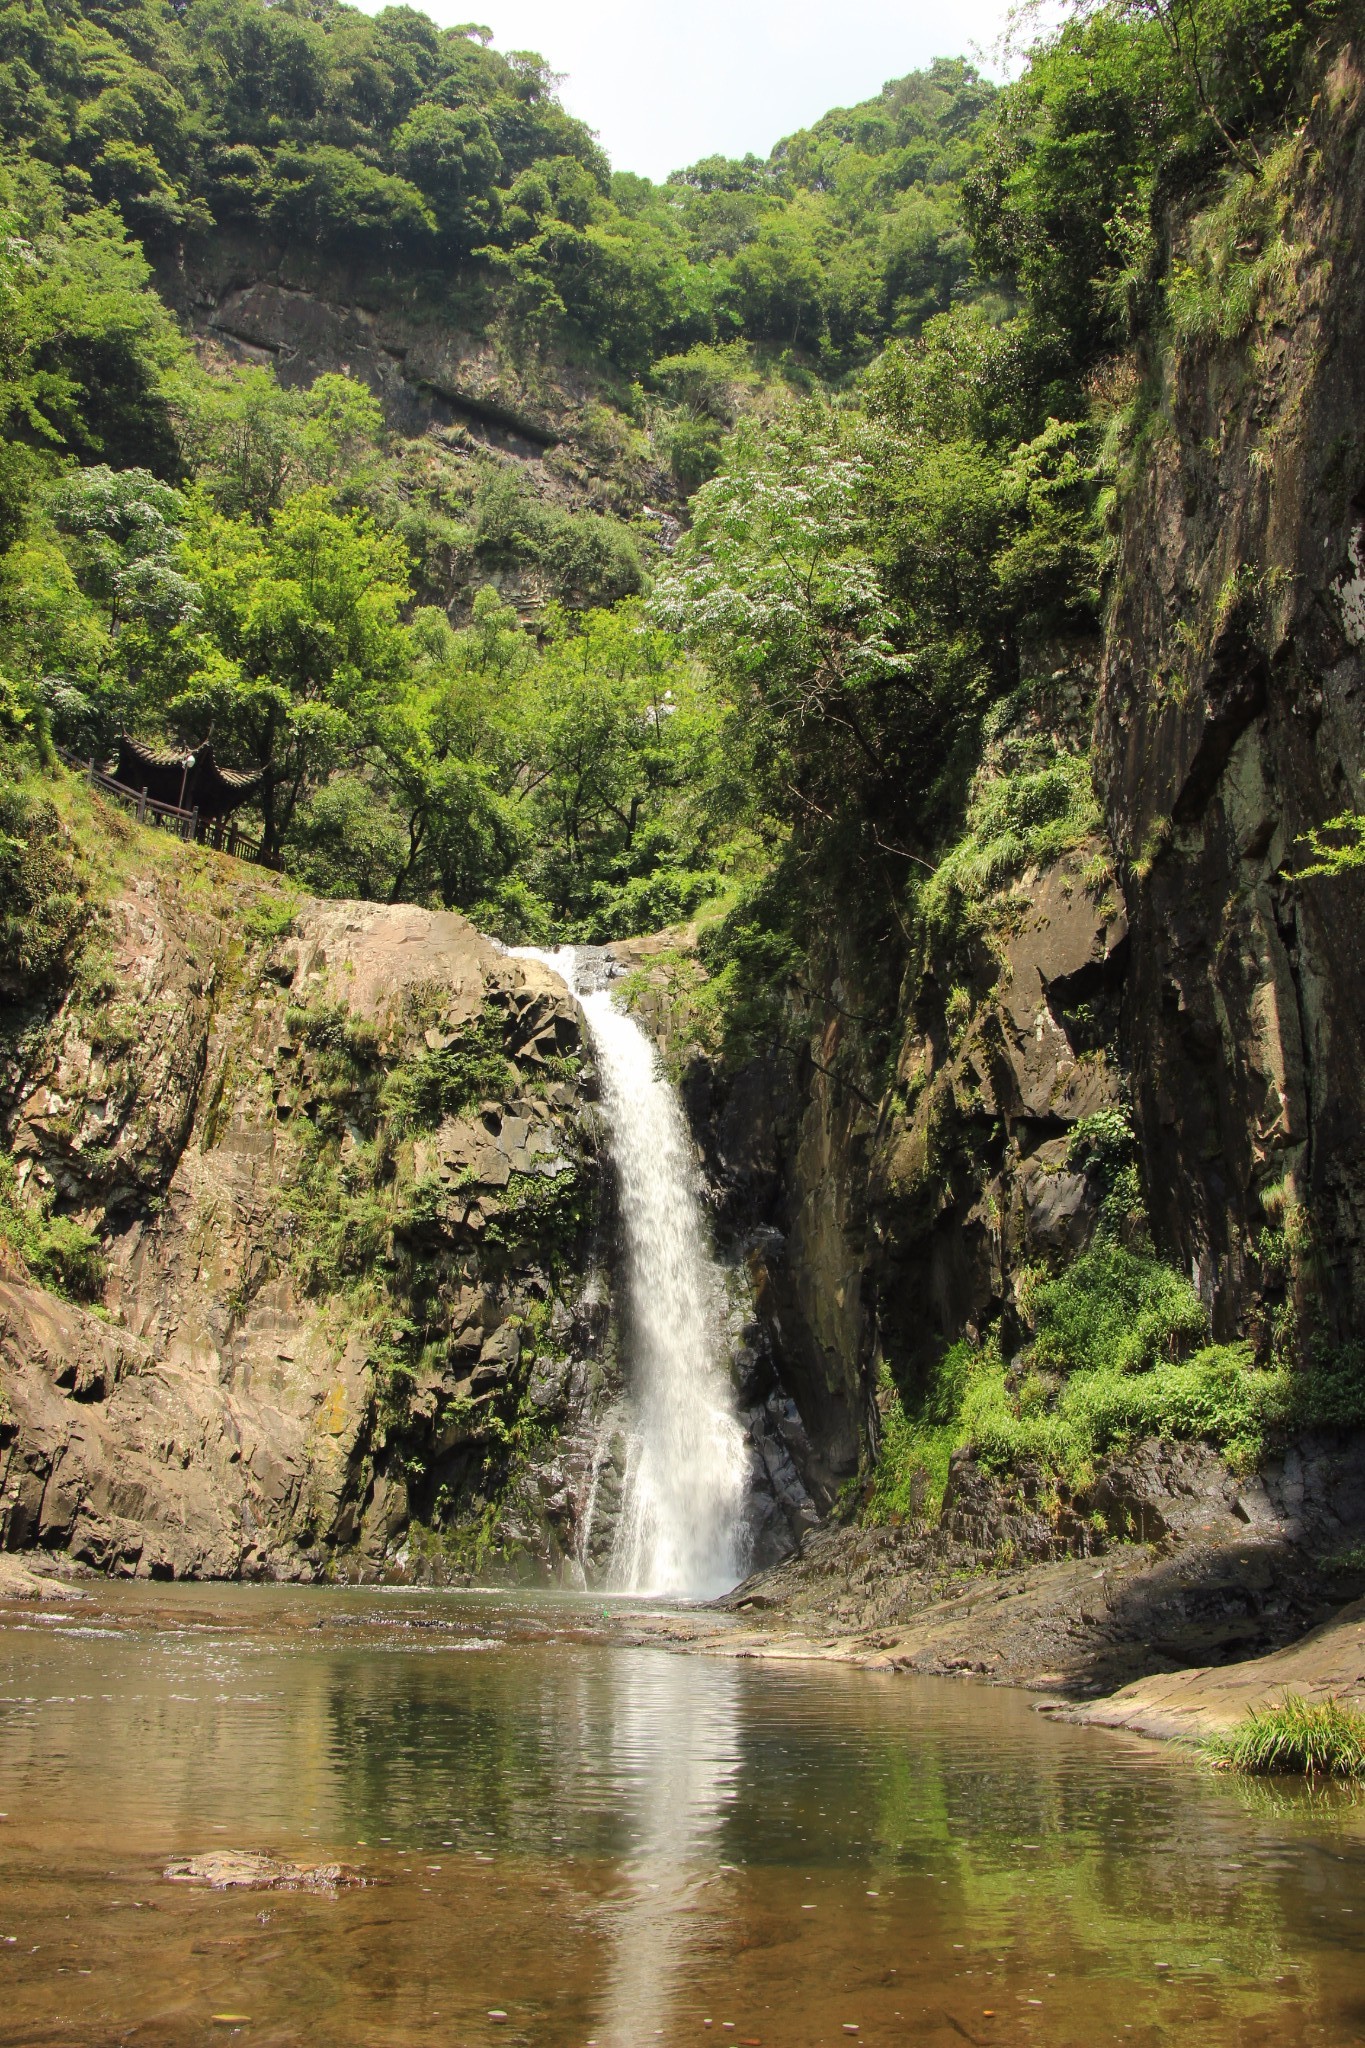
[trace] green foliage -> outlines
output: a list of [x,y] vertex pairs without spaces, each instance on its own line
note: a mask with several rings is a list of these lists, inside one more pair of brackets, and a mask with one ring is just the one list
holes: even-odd
[[101,1295],[106,1274],[106,1262],[98,1237],[73,1217],[52,1213],[50,1198],[35,1204],[21,1195],[14,1163],[7,1152],[0,1151],[0,1254],[7,1254],[36,1284],[78,1302],[95,1302]]
[[1292,143],[1280,146],[1267,164],[1228,172],[1221,197],[1193,221],[1185,250],[1173,261],[1165,292],[1173,334],[1183,343],[1235,340],[1247,331],[1269,301],[1292,302],[1297,293],[1299,266],[1311,252],[1293,244],[1288,235],[1292,198],[1287,175],[1295,153]]
[[1210,1344],[1207,1312],[1187,1280],[1145,1250],[1130,1249],[1112,1233],[1116,1221],[1131,1225],[1131,1133],[1123,1116],[1105,1111],[1075,1128],[1072,1165],[1093,1165],[1109,1191],[1095,1243],[1052,1277],[1032,1280],[1022,1304],[1034,1329],[1031,1343],[1007,1366],[997,1336],[951,1346],[920,1388],[903,1391],[886,1375],[881,1392],[880,1450],[866,1511],[870,1515],[932,1520],[939,1511],[953,1451],[966,1448],[987,1470],[1016,1474],[1026,1465],[1073,1489],[1089,1484],[1100,1458],[1146,1437],[1197,1438],[1214,1443],[1236,1469],[1252,1469],[1285,1430],[1365,1415],[1365,1382],[1352,1359],[1327,1360],[1305,1374],[1283,1365],[1259,1367],[1248,1344]]
[[357,239],[392,260],[418,250],[436,234],[437,218],[414,186],[357,159],[351,151],[320,143],[305,147],[280,149],[274,156],[269,224],[285,238],[298,236],[343,253]]
[[69,977],[82,939],[93,912],[54,804],[38,790],[6,779],[0,764],[0,1001],[22,1003],[58,994]]
[[805,948],[790,921],[795,905],[781,865],[741,890],[737,900],[700,935],[699,955],[709,977],[694,999],[703,1029],[729,1061],[738,1065],[790,1040],[797,1015],[795,1000],[802,975]]
[[1254,1711],[1227,1734],[1211,1738],[1204,1744],[1205,1755],[1220,1769],[1255,1775],[1277,1774],[1346,1779],[1365,1779],[1365,1714],[1339,1698],[1311,1701],[1289,1693],[1278,1704]]
[[319,486],[288,498],[262,528],[216,513],[201,494],[191,501],[180,561],[199,594],[199,630],[186,641],[184,682],[166,707],[179,722],[210,723],[259,774],[265,856],[274,860],[304,795],[365,744],[383,707],[398,690],[408,662],[408,644],[400,613],[411,595],[407,552],[397,536],[380,531],[366,514],[338,510]]
[[[1312,857],[1310,864],[1296,871],[1300,878],[1323,876],[1336,877],[1365,867],[1365,815],[1347,812],[1327,820],[1297,843],[1306,846]],[[1324,836],[1329,833],[1343,835],[1339,840],[1329,840]]]
[[[930,856],[959,816],[965,765],[979,747],[988,713],[1019,690],[1021,637],[1092,619],[1097,596],[1096,465],[1090,430],[1043,413],[1045,358],[1018,325],[997,331],[981,313],[964,310],[929,321],[919,341],[890,350],[869,381],[862,413],[812,402],[787,412],[764,434],[742,424],[728,443],[720,473],[695,495],[693,529],[654,594],[654,615],[710,663],[735,703],[735,733],[760,810],[794,831],[828,899],[906,933],[902,909],[909,872],[936,865]],[[1079,762],[1042,769],[1013,803],[984,793],[983,838],[998,869],[1069,842],[1095,814]]]
[[[1044,1368],[1036,1353],[1019,1372],[1006,1369],[995,1342],[953,1345],[930,1385],[929,1401],[910,1404],[894,1385],[883,1387],[880,1449],[866,1514],[931,1521],[940,1509],[952,1454],[963,1448],[988,1470],[1009,1475],[1029,1466],[1073,1489],[1090,1483],[1100,1459],[1147,1437],[1198,1438],[1214,1443],[1237,1470],[1253,1468],[1268,1446],[1299,1413],[1287,1373],[1256,1368],[1247,1346],[1201,1346],[1186,1357],[1161,1359],[1140,1369],[1115,1358],[1070,1366],[1064,1379]],[[1159,1346],[1188,1341],[1188,1328],[1160,1326],[1149,1305],[1148,1334]],[[946,1396],[957,1405],[943,1417]],[[1082,1345],[1094,1326],[1081,1330]]]
[[489,1008],[474,1022],[462,1028],[451,1043],[392,1069],[380,1096],[382,1111],[394,1133],[401,1135],[435,1129],[445,1117],[458,1115],[484,1099],[502,1100],[513,1074],[502,1046],[503,1022],[496,1009]]
[[574,514],[534,496],[513,469],[492,469],[476,495],[474,537],[476,557],[485,568],[527,563],[543,569],[564,599],[582,605],[603,606],[639,592],[644,579],[638,544],[633,535],[616,522],[592,513]]
[[1156,1258],[1103,1239],[1036,1291],[1031,1304],[1036,1332],[1032,1358],[1036,1367],[1068,1373],[1108,1370],[1124,1373],[1147,1371],[1160,1360],[1183,1356],[1208,1336],[1208,1314],[1188,1281]]
[[160,255],[219,226],[300,241],[375,274],[425,270],[439,296],[441,268],[458,262],[529,333],[571,321],[619,363],[640,371],[662,354],[744,332],[779,346],[802,345],[834,364],[865,360],[885,335],[912,330],[963,286],[970,258],[956,193],[974,154],[973,125],[994,94],[966,63],[945,60],[781,143],[766,164],[699,164],[663,185],[611,175],[593,136],[557,104],[554,76],[534,54],[498,54],[471,25],[443,30],[403,9],[385,9],[375,20],[341,4],[309,11],[248,0],[199,0],[179,11],[136,0],[112,12],[78,0],[38,0],[9,9],[8,33],[0,38],[0,136],[8,147],[60,167],[82,202],[118,208],[129,229]]
[[879,1432],[878,1456],[864,1510],[865,1518],[872,1522],[932,1523],[941,1513],[953,1452],[963,1440],[959,1415],[977,1359],[975,1348],[964,1340],[948,1348],[932,1371],[912,1414],[908,1410],[889,1370],[883,1366],[878,1390]]
[[[1283,176],[1261,133],[1288,108],[1306,39],[1327,12],[1278,0],[1120,0],[1070,21],[1002,96],[959,61],[941,61],[781,142],[766,160],[706,159],[658,186],[610,170],[537,56],[499,54],[470,26],[444,31],[411,12],[197,0],[184,10],[32,0],[0,36],[0,134],[10,150],[0,268],[0,651],[8,730],[98,752],[123,728],[178,747],[209,733],[227,765],[257,772],[264,850],[312,889],[462,907],[509,939],[608,939],[729,903],[705,1002],[735,1012],[735,1043],[780,1030],[802,945],[837,912],[884,964],[887,989],[927,934],[974,924],[988,894],[1079,841],[1093,818],[1081,761],[999,754],[999,775],[972,776],[1039,638],[1093,628],[1105,556],[1099,512],[1113,460],[1090,360],[1150,304],[1160,268],[1159,194],[1210,196],[1163,288],[1181,333],[1286,277]],[[693,498],[695,523],[641,615],[650,564],[638,532],[598,511],[570,511],[510,460],[439,455],[386,436],[375,397],[346,376],[286,390],[269,370],[202,371],[154,290],[138,238],[161,262],[219,227],[309,245],[381,294],[401,274],[415,314],[482,327],[533,393],[543,344],[579,360],[606,353],[642,381],[584,412],[578,453],[646,475],[651,452]],[[537,629],[485,587],[464,630],[413,599],[512,575]],[[780,889],[754,893],[755,871],[773,863]]]
[[[1259,182],[1263,168],[1261,139],[1290,109],[1306,55],[1338,10],[1332,0],[1111,0],[1111,5],[1078,5],[1057,36],[1035,47],[1025,73],[1000,96],[984,137],[983,162],[966,180],[965,205],[979,263],[1022,288],[1039,322],[1062,333],[1083,361],[1130,335],[1160,308],[1163,213],[1173,193],[1190,192],[1231,163]],[[1196,251],[1190,277],[1176,279],[1176,300],[1188,310],[1206,258]],[[1215,323],[1244,320],[1244,294],[1233,288],[1226,314],[1205,298]],[[1234,204],[1262,206],[1248,187]],[[1247,269],[1231,250],[1233,271]]]
[[1094,794],[1091,765],[1087,756],[1060,754],[1047,766],[980,778],[969,803],[963,836],[949,849],[920,893],[918,907],[931,929],[946,930],[973,918],[988,897],[1032,868],[1041,869],[1058,861],[1098,829],[1100,818]]

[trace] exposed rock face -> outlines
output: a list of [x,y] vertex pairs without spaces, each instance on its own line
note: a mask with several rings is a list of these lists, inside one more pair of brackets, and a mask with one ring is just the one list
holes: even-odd
[[[391,431],[421,441],[420,461],[429,481],[438,477],[448,500],[468,502],[476,486],[498,468],[511,471],[529,495],[572,512],[591,511],[636,524],[645,537],[671,547],[678,535],[679,490],[667,467],[654,459],[628,419],[629,384],[607,365],[584,362],[579,351],[517,331],[484,298],[475,275],[455,275],[440,285],[356,275],[305,247],[279,247],[260,237],[221,231],[157,272],[157,288],[205,350],[228,361],[272,366],[282,385],[306,388],[324,373],[342,373],[363,382],[379,398]],[[563,575],[516,561],[481,561],[477,575],[442,546],[419,566],[430,594],[460,612],[478,584],[493,583],[528,616],[555,597],[574,601],[585,594],[565,586]]]
[[[1082,1121],[1121,1103],[1122,1079],[1116,1054],[1128,944],[1127,917],[1101,835],[1093,834],[1048,868],[1029,870],[1001,887],[987,908],[992,935],[972,942],[962,981],[950,988],[933,970],[900,998],[894,1080],[889,1088],[866,964],[841,940],[817,963],[800,1052],[728,1070],[686,1039],[688,977],[700,971],[678,957],[685,934],[655,956],[634,947],[635,1010],[684,1073],[684,1092],[705,1152],[723,1242],[746,1264],[778,1379],[795,1401],[807,1437],[798,1462],[812,1494],[826,1507],[876,1444],[879,1367],[889,1357],[910,1381],[951,1342],[1015,1311],[1020,1275],[1085,1249],[1097,1225],[1097,1186],[1072,1159],[1072,1135]],[[1040,678],[1029,719],[1043,720],[1054,743],[1079,753],[1087,742],[1094,649],[1066,648],[1065,666]]]
[[[574,1552],[580,1497],[570,1485],[546,1501],[534,1482],[558,1435],[598,1397],[607,1313],[588,1275],[598,1181],[595,1127],[576,1007],[544,968],[504,956],[457,915],[302,901],[285,938],[249,938],[255,886],[207,853],[155,865],[109,908],[106,995],[92,1004],[85,988],[16,1035],[4,1079],[7,1134],[24,1180],[102,1231],[108,1254],[107,1321],[23,1285],[0,1285],[0,1542],[10,1549],[39,1544],[105,1569],[164,1575],[300,1574],[408,1557],[459,1570],[488,1549],[548,1570]],[[514,1485],[537,1501],[511,1533],[499,1523],[499,1502]],[[414,1517],[457,1538],[409,1536]]]
[[1199,1285],[1223,1334],[1247,1316],[1270,1281],[1257,1258],[1258,1235],[1296,1203],[1311,1216],[1316,1249],[1296,1275],[1300,1302],[1337,1339],[1359,1330],[1365,1297],[1365,875],[1294,880],[1306,859],[1300,836],[1346,809],[1360,809],[1365,757],[1365,631],[1361,607],[1361,535],[1365,512],[1365,145],[1361,74],[1346,53],[1325,81],[1299,149],[1283,233],[1298,255],[1293,275],[1238,344],[1188,345],[1167,366],[1160,435],[1126,504],[1099,704],[1100,777],[1132,926],[1132,962],[1124,1029],[1157,1233]]
[[1081,1121],[1120,1102],[1120,1079],[1105,1024],[1117,1004],[1126,955],[1126,922],[1102,846],[1092,840],[1051,869],[1026,873],[1009,892],[1010,925],[992,960],[984,959],[971,1006],[946,1030],[932,1013],[943,992],[928,989],[920,1009],[908,1016],[897,1070],[907,1106],[883,1105],[870,1176],[878,1253],[872,1264],[879,1340],[914,1368],[964,1332],[975,1332],[1001,1311],[1012,1313],[1021,1270],[1084,1250],[1096,1225],[1096,1191],[1071,1160],[1070,1135]]
[[256,276],[248,283],[232,282],[232,272],[200,273],[182,300],[197,327],[247,360],[273,363],[285,384],[308,383],[324,372],[342,372],[364,381],[382,399],[392,424],[411,434],[431,424],[466,424],[490,444],[531,457],[563,441],[575,408],[597,395],[592,382],[581,374],[569,384],[532,389],[485,336],[446,326],[416,322],[385,300],[373,308],[327,295],[345,282],[294,277],[286,257],[275,276]]
[[1075,1531],[1021,1503],[1017,1491],[964,1462],[955,1470],[943,1524],[933,1530],[827,1527],[808,1540],[800,1557],[744,1584],[723,1604],[758,1623],[758,1637],[723,1635],[711,1646],[736,1654],[825,1655],[897,1669],[971,1675],[1085,1697],[1108,1691],[1144,1672],[1173,1672],[1192,1661],[1221,1667],[1277,1649],[1323,1621],[1365,1584],[1358,1545],[1365,1518],[1365,1439],[1309,1439],[1254,1478],[1236,1480],[1207,1446],[1145,1442],[1108,1466],[1073,1507]]

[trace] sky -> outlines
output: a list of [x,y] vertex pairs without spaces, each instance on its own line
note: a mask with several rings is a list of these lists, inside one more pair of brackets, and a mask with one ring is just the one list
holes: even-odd
[[[973,43],[989,51],[1006,23],[1007,0],[742,0],[541,0],[415,0],[444,27],[473,20],[490,28],[499,50],[535,49],[564,80],[559,94],[566,108],[596,130],[614,167],[658,179],[711,153],[766,156],[774,143],[832,108],[874,96],[885,81],[943,56],[969,54]],[[372,12],[383,0],[363,0]]]

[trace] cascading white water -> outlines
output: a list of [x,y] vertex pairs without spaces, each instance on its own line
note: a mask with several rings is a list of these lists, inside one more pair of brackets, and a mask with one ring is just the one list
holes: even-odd
[[[743,1575],[744,1509],[749,1464],[744,1435],[720,1358],[721,1284],[708,1249],[695,1184],[695,1157],[679,1101],[642,1029],[601,990],[580,995],[601,1079],[603,1104],[618,1184],[624,1256],[625,1324],[632,1413],[622,1503],[609,1569],[609,1582],[627,1591],[706,1596],[728,1590]],[[541,957],[574,987],[572,949]]]
[[747,1466],[744,1437],[717,1354],[721,1303],[719,1277],[707,1252],[696,1192],[694,1155],[680,1106],[642,1029],[602,991],[581,998],[596,1055],[618,1182],[625,1257],[626,1315],[634,1420],[611,1574],[628,1589],[703,1595],[728,1590],[742,1574],[739,1545]]

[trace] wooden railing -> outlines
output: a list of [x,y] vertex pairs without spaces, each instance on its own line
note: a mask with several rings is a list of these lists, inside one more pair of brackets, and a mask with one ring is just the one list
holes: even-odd
[[83,770],[90,785],[134,809],[139,822],[152,824],[170,832],[189,843],[198,843],[251,863],[263,864],[262,842],[239,831],[228,818],[202,819],[196,809],[187,809],[163,803],[149,797],[146,788],[135,789],[98,768],[93,758],[83,763],[66,756],[69,765]]

